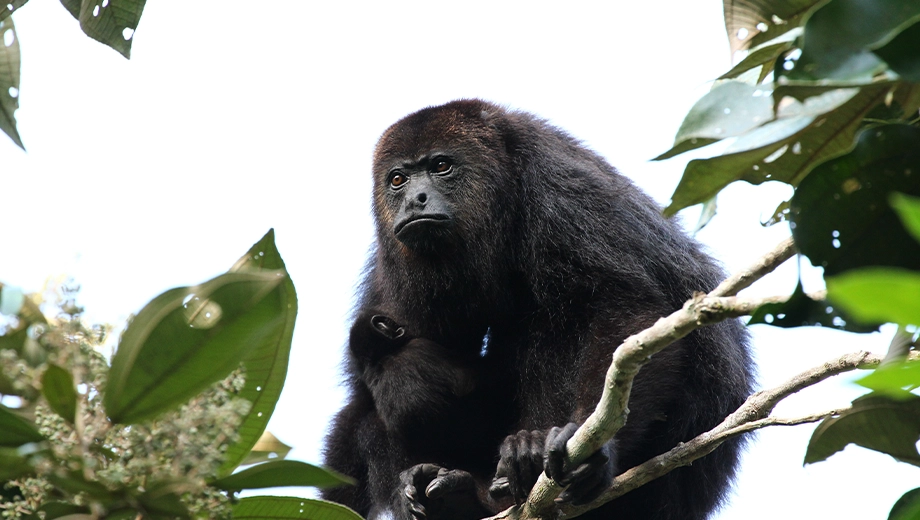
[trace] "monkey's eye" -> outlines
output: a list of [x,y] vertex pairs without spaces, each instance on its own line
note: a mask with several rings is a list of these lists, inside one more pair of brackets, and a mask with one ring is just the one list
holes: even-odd
[[390,183],[391,187],[396,188],[400,187],[408,181],[408,177],[398,172],[393,172],[390,177]]
[[431,170],[434,173],[447,173],[452,168],[452,164],[448,160],[444,159],[437,159],[433,162],[433,166]]

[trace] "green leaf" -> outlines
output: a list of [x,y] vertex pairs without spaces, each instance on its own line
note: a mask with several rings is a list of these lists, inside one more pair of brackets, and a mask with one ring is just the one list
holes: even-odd
[[276,306],[267,296],[287,277],[284,271],[226,273],[196,287],[172,289],[160,295],[144,307],[126,328],[113,359],[103,400],[106,411],[114,423],[129,424],[152,418],[161,413],[175,408],[234,370],[253,347],[278,334],[278,329],[284,326],[284,317],[277,314]]
[[346,485],[354,485],[354,479],[333,471],[298,461],[278,460],[260,464],[210,483],[214,487],[219,489],[237,491],[245,489],[252,489],[287,486],[313,486],[322,488]]
[[10,15],[26,3],[29,0],[8,0],[6,4],[0,6],[0,21],[4,20],[10,17]]
[[748,1],[723,0],[726,27],[731,47],[732,54],[738,50],[751,46],[756,47],[776,38],[802,25],[809,15],[817,8],[829,0],[776,0],[752,2]]
[[[767,181],[780,181],[795,185],[802,181],[817,164],[844,153],[852,148],[854,135],[865,114],[885,98],[890,85],[873,85],[861,88],[825,90],[806,99],[804,103],[789,98],[781,103],[777,119],[744,134],[720,156],[707,159],[690,161],[665,213],[671,215],[684,208],[704,201],[715,195],[731,182],[743,180],[753,184],[760,184]],[[774,94],[774,98],[779,95],[779,88]]]
[[894,396],[902,396],[905,391],[910,391],[920,387],[920,362],[914,361],[905,361],[882,366],[876,369],[866,376],[856,381],[858,385]]
[[914,82],[920,82],[920,56],[917,51],[920,47],[920,23],[915,23],[896,36],[889,42],[874,50],[875,54],[884,60],[890,68],[898,74],[903,80]]
[[839,330],[844,330],[854,332],[872,332],[879,329],[874,325],[867,325],[856,322],[847,314],[824,300],[814,300],[808,297],[800,283],[787,301],[783,303],[771,303],[760,306],[753,314],[747,324],[767,324],[783,328],[789,328],[818,325]]
[[920,18],[920,4],[915,0],[876,0],[869,2],[862,0],[833,0],[813,13],[805,25],[801,57],[797,60],[793,69],[786,74],[787,78],[804,80],[827,79],[845,80],[854,79],[868,79],[885,68],[885,64],[870,49],[891,39]]
[[808,257],[813,265],[823,267],[827,277],[852,268],[866,266],[885,266],[920,269],[920,245],[906,231],[888,201],[891,192],[896,191],[920,196],[920,129],[905,125],[884,125],[867,129],[860,133],[853,152],[818,166],[798,187],[791,201],[792,231],[798,250]]
[[[20,107],[18,102],[20,83],[20,53],[18,37],[11,17],[7,16],[0,21],[0,64],[0,127],[18,146],[24,150],[24,146],[18,133],[15,117],[15,112]],[[8,13],[8,8],[2,9]]]
[[893,506],[889,514],[888,520],[916,520],[920,519],[920,488],[916,488],[905,493]]
[[363,520],[358,514],[345,506],[328,501],[287,497],[278,497],[259,496],[248,498],[243,498],[234,506],[232,516],[234,520],[282,520],[286,519],[297,520],[311,519],[332,520]]
[[663,160],[694,149],[699,148],[726,138],[740,135],[769,121],[773,118],[772,102],[769,87],[751,85],[738,81],[726,81],[717,85],[694,105],[685,118],[675,138],[674,147],[652,160]]
[[826,279],[828,298],[858,320],[867,323],[882,323],[889,322],[904,325],[920,325],[920,272],[908,270],[887,268],[863,268],[849,271]]
[[920,241],[920,197],[913,197],[897,192],[893,192],[889,199],[890,205],[894,208],[906,230],[918,241]]
[[853,401],[851,408],[842,412],[839,416],[826,419],[819,424],[808,444],[805,459],[805,465],[825,460],[851,443],[890,455],[904,462],[920,465],[920,456],[915,445],[920,438],[920,397],[912,394],[906,394],[903,399],[894,399],[878,394],[868,394]]
[[60,416],[71,423],[74,423],[76,414],[77,396],[73,378],[70,372],[63,368],[57,365],[49,364],[42,376],[42,393],[47,401],[51,409]]
[[[0,482],[3,482],[20,477],[33,471],[33,469],[29,463],[28,459],[22,455],[19,450],[8,448],[0,447]],[[4,435],[2,429],[3,428],[2,419],[0,419],[0,436]]]
[[[274,335],[267,335],[259,343],[254,343],[243,361],[246,372],[245,385],[239,396],[253,403],[239,429],[240,439],[227,449],[224,462],[218,472],[220,476],[229,475],[248,455],[261,436],[273,412],[285,381],[298,304],[295,288],[289,277],[285,277],[281,282],[266,298],[266,303],[283,322]],[[256,272],[285,269],[285,265],[274,241],[274,230],[270,229],[249,251],[234,264],[230,272]]]
[[39,442],[45,439],[38,431],[32,423],[17,414],[5,406],[0,405],[0,446],[5,447],[17,447],[32,442]]
[[86,35],[114,49],[127,58],[130,58],[131,44],[145,5],[146,0],[110,0],[106,3],[95,0],[62,0],[62,3],[72,15],[80,21],[80,26]]
[[775,62],[784,54],[792,48],[794,39],[799,36],[802,31],[799,27],[788,32],[773,40],[764,43],[750,50],[745,58],[718,79],[724,79],[735,78],[748,71],[757,67],[763,67],[759,74],[757,83],[761,83],[766,76],[773,71]]
[[240,465],[248,465],[275,460],[284,459],[292,448],[282,442],[266,430],[252,448]]

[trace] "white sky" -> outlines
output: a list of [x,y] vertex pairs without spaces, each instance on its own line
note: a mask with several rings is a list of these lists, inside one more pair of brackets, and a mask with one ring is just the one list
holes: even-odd
[[[647,160],[668,149],[686,111],[730,65],[720,2],[570,2],[563,8],[535,2],[317,2],[149,1],[135,37],[132,61],[86,37],[59,2],[34,0],[14,15],[23,56],[19,127],[28,154],[0,135],[0,189],[4,217],[0,257],[0,281],[38,291],[47,276],[67,273],[83,285],[81,300],[95,320],[118,323],[168,287],[196,284],[224,271],[271,227],[299,294],[300,308],[287,383],[269,428],[295,449],[290,457],[316,463],[329,419],[342,404],[338,369],[356,282],[372,237],[369,171],[373,145],[384,128],[408,112],[461,97],[480,97],[540,114],[597,150],[662,203],[667,203],[687,158],[652,164]],[[766,429],[750,447],[734,496],[719,518],[885,518],[892,503],[917,480],[917,470],[878,453],[851,447],[825,462],[802,469],[804,450],[813,426]],[[766,229],[759,225],[790,192],[787,187],[736,185],[724,192],[718,217],[699,236],[731,271],[745,266],[788,234],[785,224]],[[782,330],[754,326],[761,385],[769,386],[837,355],[859,349],[885,351],[889,335],[858,336],[826,330]],[[777,411],[791,416],[845,405],[861,391],[841,379],[808,391]],[[791,263],[750,291],[765,295],[792,292],[796,270]],[[695,222],[698,210],[685,211],[687,222]]]

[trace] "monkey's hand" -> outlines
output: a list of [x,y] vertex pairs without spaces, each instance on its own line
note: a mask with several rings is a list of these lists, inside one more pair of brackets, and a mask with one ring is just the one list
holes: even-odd
[[612,461],[612,452],[609,443],[593,454],[581,463],[574,467],[570,467],[567,454],[566,443],[573,436],[579,425],[575,423],[569,423],[564,428],[552,427],[546,437],[545,452],[545,470],[548,476],[560,485],[567,487],[556,500],[560,502],[570,502],[575,505],[585,504],[591,502],[610,486],[614,475],[614,465]]
[[606,446],[572,469],[567,462],[566,442],[571,438],[579,425],[570,423],[563,428],[555,427],[547,431],[522,431],[505,439],[500,449],[500,460],[489,492],[494,499],[511,496],[518,505],[524,502],[540,474],[545,470],[548,476],[567,489],[556,499],[561,502],[571,502],[576,505],[590,502],[608,487],[614,476],[609,447]]
[[500,458],[494,479],[490,487],[490,494],[494,499],[498,499],[509,496],[518,504],[523,503],[537,479],[544,469],[544,455],[546,443],[546,432],[541,430],[527,431],[522,430],[516,434],[507,436],[500,447]]
[[400,490],[398,499],[400,503],[400,512],[407,518],[418,520],[441,520],[481,518],[491,515],[491,512],[482,505],[477,496],[475,478],[468,472],[460,470],[451,470],[432,464],[420,464],[400,473]]

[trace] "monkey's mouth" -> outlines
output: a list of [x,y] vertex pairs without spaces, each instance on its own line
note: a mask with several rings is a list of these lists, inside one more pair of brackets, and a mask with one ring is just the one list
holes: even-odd
[[447,227],[452,224],[450,217],[445,214],[420,214],[418,215],[412,215],[397,223],[394,228],[394,232],[397,238],[404,243],[409,242],[415,242],[423,239],[435,229]]

